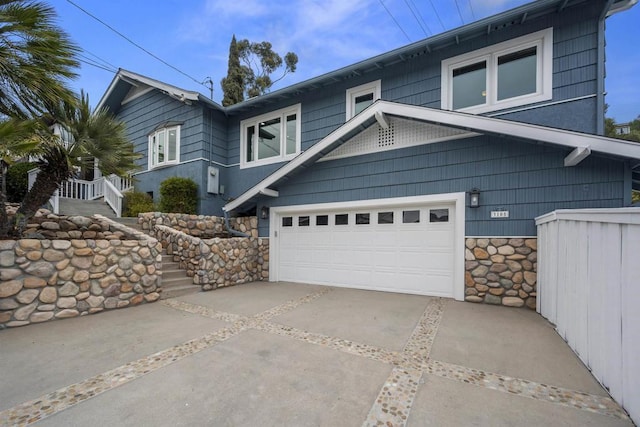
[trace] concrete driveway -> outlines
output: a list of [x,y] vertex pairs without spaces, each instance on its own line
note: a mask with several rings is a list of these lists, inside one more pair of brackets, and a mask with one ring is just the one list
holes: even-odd
[[437,298],[286,283],[253,283],[90,316],[0,331],[0,425],[37,423],[44,426],[163,425],[265,426],[270,425],[316,426],[405,425],[413,426],[524,425],[629,426],[633,425],[544,319],[528,310],[472,304]]

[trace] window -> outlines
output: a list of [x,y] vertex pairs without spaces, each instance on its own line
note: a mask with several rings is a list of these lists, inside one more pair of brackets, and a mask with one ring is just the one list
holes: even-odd
[[370,214],[368,213],[356,213],[356,224],[361,225],[371,224],[370,223]]
[[324,226],[328,225],[328,215],[317,215],[316,218],[316,225],[319,226]]
[[282,220],[282,226],[285,227],[292,227],[292,222],[293,224],[292,217],[283,217]]
[[335,217],[335,225],[348,225],[348,214],[336,214]]
[[298,225],[301,226],[309,226],[310,224],[310,217],[308,216],[300,216],[298,219]]
[[442,96],[441,103],[443,109],[458,110],[474,113],[480,113],[519,106],[551,99],[552,95],[553,47],[553,29],[549,28],[545,30],[442,61]]
[[301,131],[300,122],[300,116],[301,106],[298,104],[291,107],[253,118],[242,121],[240,126],[241,132],[241,159],[240,164],[241,168],[267,164],[289,160],[300,152]]
[[346,95],[346,120],[350,119],[361,112],[378,99],[381,99],[381,81],[377,80],[363,85],[348,89]]
[[403,211],[403,223],[419,223],[420,221],[420,211],[418,210],[413,210],[411,211]]
[[392,212],[379,212],[378,215],[378,224],[393,224],[394,216],[394,212],[390,211]]
[[439,222],[448,222],[449,220],[449,210],[447,209],[430,209],[430,217],[429,221],[432,223]]
[[149,169],[179,163],[180,141],[180,126],[165,127],[156,130],[148,136],[149,142],[148,165]]

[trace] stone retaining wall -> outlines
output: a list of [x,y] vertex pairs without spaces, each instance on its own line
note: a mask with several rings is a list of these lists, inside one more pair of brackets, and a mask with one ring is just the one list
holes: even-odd
[[480,302],[516,307],[526,306],[532,309],[536,310],[537,282],[537,238],[467,238],[465,242],[466,247],[465,252],[465,301]]
[[[161,246],[157,240],[97,215],[92,224],[103,223],[107,229],[100,232],[112,238],[63,240],[57,239],[29,239],[0,241],[0,328],[21,326],[29,324],[96,313],[102,311],[158,300],[161,272]],[[135,236],[135,240],[119,240],[126,235]]]
[[187,271],[187,275],[193,277],[194,284],[200,285],[204,291],[232,285],[263,280],[268,280],[269,245],[268,238],[244,237],[204,239],[186,234],[171,227],[162,225],[154,225],[153,230],[154,234],[168,253]]
[[[171,213],[152,212],[139,214],[138,221],[143,231],[150,233],[155,225],[160,225],[167,226],[192,236],[204,238],[227,237],[227,230],[224,222],[224,218],[213,216],[181,214]],[[258,238],[258,222],[256,217],[239,217],[235,218],[229,218],[229,224],[231,228],[237,231],[248,234],[254,238]]]

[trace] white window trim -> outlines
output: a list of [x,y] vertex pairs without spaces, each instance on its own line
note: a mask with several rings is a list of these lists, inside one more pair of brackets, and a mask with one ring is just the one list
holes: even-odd
[[[442,95],[441,100],[441,109],[452,110],[453,101],[452,78],[452,70],[485,60],[487,63],[486,100],[485,104],[458,109],[457,111],[472,113],[481,113],[516,107],[552,99],[553,53],[553,27],[478,50],[447,59],[442,61],[441,78]],[[499,101],[497,97],[497,63],[500,56],[534,46],[538,48],[536,82],[537,92]]]
[[[240,126],[240,169],[266,165],[290,160],[296,157],[301,151],[301,104],[296,104],[289,107],[274,111],[265,114],[241,121]],[[247,143],[246,138],[246,129],[251,126],[256,126],[257,130],[259,123],[280,117],[281,121],[281,126],[286,126],[286,116],[296,113],[296,148],[294,153],[290,154],[286,154],[286,139],[282,138],[280,145],[280,155],[263,159],[251,161],[246,160]]]
[[350,120],[354,115],[355,105],[355,100],[357,97],[371,93],[373,94],[373,102],[381,98],[381,80],[377,80],[355,87],[351,88],[346,91],[346,121]]
[[[160,169],[165,167],[175,165],[180,163],[180,151],[181,129],[181,125],[171,125],[173,126],[168,126],[157,129],[148,135],[148,170]],[[154,165],[153,158],[153,137],[162,131],[167,132],[172,129],[176,129],[176,160],[167,160],[159,164]],[[165,146],[165,158],[168,158],[168,153],[167,151],[169,146],[168,137]]]

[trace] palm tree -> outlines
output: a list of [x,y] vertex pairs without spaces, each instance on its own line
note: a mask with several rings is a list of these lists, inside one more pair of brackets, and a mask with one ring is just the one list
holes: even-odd
[[[83,169],[92,167],[96,159],[104,175],[115,174],[123,178],[136,168],[135,161],[140,156],[134,153],[132,144],[126,136],[124,123],[119,121],[107,110],[103,108],[92,112],[90,106],[89,97],[82,92],[80,99],[73,103],[59,103],[52,113],[42,118],[40,129],[35,134],[40,141],[36,152],[40,171],[33,185],[25,197],[12,222],[8,231],[15,235],[21,235],[29,219],[34,216],[38,209],[46,203],[58,188],[61,183],[72,177],[76,167]],[[67,140],[63,141],[59,135],[55,135],[52,129],[55,124],[59,125],[65,132]]]
[[74,96],[64,82],[76,76],[74,70],[79,64],[75,57],[79,50],[71,41],[66,33],[54,24],[56,16],[54,9],[42,3],[20,0],[0,0],[0,114],[4,116],[23,119],[32,118],[47,111],[47,105],[56,105],[62,100],[70,103]]

